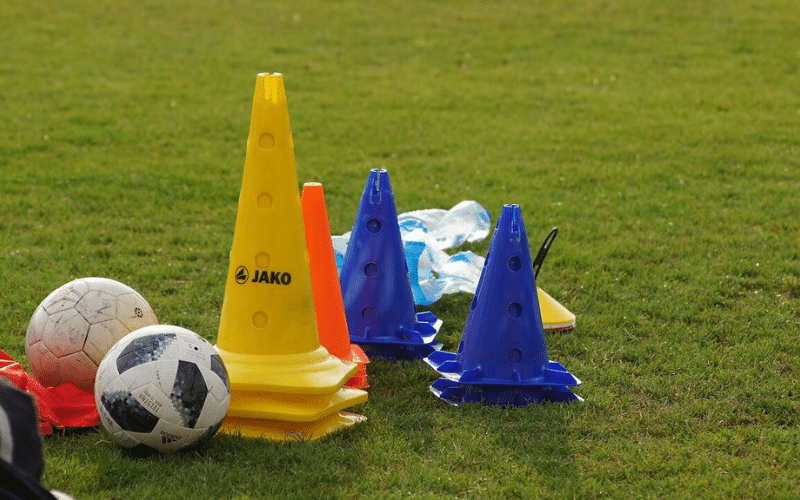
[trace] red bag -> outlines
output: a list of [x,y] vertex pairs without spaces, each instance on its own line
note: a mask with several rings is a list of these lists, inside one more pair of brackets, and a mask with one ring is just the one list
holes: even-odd
[[72,428],[96,426],[100,424],[99,416],[96,407],[93,393],[78,387],[71,383],[67,383],[52,387],[45,387],[33,377],[25,372],[22,366],[0,349],[0,375],[7,379],[22,391],[31,394],[35,401],[39,416],[39,429],[41,434],[50,434],[54,426],[60,428]]

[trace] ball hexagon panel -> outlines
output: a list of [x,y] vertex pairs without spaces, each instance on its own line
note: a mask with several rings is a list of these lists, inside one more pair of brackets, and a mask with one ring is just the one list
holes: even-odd
[[149,305],[138,293],[126,293],[116,298],[117,304],[117,318],[131,331],[157,323],[156,317]]
[[[27,347],[26,350],[31,369],[38,380],[45,386],[53,386],[61,380],[61,374],[59,366],[59,360],[46,346],[43,342],[37,342]],[[31,360],[36,359],[35,365]]]
[[126,326],[116,318],[90,325],[84,345],[84,352],[98,365],[102,360],[106,353],[110,350],[112,346],[129,332]]
[[41,305],[35,310],[26,332],[26,345],[31,345],[42,340],[45,325],[46,325],[48,314]]
[[95,324],[117,318],[117,301],[115,296],[104,291],[96,290],[89,290],[78,302],[75,307],[86,319],[91,324]]
[[62,372],[66,371],[70,373],[72,383],[84,389],[91,389],[94,383],[97,367],[97,365],[91,360],[87,354],[82,351],[79,351],[59,358],[59,370]]
[[97,277],[86,277],[79,280],[86,284],[89,289],[101,290],[116,297],[126,293],[138,293],[127,285],[107,278]]
[[52,314],[69,309],[74,309],[77,303],[89,290],[89,286],[82,280],[75,280],[57,289],[45,298],[41,305],[48,314]]
[[45,325],[42,337],[42,342],[53,354],[57,358],[59,358],[83,349],[85,338],[89,325],[85,318],[76,309],[68,309],[63,311],[50,315]]

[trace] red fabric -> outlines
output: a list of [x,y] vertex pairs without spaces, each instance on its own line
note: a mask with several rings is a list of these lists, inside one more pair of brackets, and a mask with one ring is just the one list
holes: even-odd
[[0,349],[0,374],[21,390],[32,395],[35,401],[39,415],[39,429],[42,434],[50,434],[54,426],[60,428],[84,427],[97,426],[100,422],[94,399],[93,393],[78,387],[71,383],[67,383],[53,387],[45,387],[32,376],[26,373],[21,365]]

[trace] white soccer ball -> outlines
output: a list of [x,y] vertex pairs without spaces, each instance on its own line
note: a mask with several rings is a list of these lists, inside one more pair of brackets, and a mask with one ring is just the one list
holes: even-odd
[[176,451],[201,444],[213,436],[220,427],[230,405],[230,384],[224,364],[215,348],[206,340],[192,331],[175,326],[157,325],[140,329],[126,336],[112,347],[100,365],[95,382],[95,400],[102,423],[117,444],[127,448],[144,446],[161,451]]
[[26,342],[26,356],[33,375],[45,386],[54,386],[69,382],[88,390],[92,389],[97,368],[105,355],[114,344],[128,333],[145,326],[157,324],[156,316],[147,301],[135,290],[119,282],[105,278],[91,277],[74,280],[58,288],[45,298],[32,315],[27,331]]

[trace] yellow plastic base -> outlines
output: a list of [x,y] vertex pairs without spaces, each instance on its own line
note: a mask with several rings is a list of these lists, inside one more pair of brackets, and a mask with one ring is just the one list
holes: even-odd
[[368,395],[365,391],[348,387],[343,387],[335,392],[315,396],[304,394],[232,391],[230,405],[227,416],[231,418],[236,418],[270,420],[277,420],[308,423],[321,420],[345,408],[367,401]]
[[538,296],[541,312],[544,330],[553,332],[562,331],[568,331],[575,328],[576,316],[540,288],[537,288]]
[[249,355],[219,350],[227,368],[231,385],[231,403],[222,428],[227,432],[240,434],[246,437],[263,437],[274,440],[303,439],[313,440],[364,420],[362,416],[350,414],[345,418],[340,416],[341,410],[367,401],[368,393],[362,390],[341,386],[345,381],[358,373],[359,365],[331,356],[325,348],[320,346],[316,351],[294,355]]
[[260,438],[279,441],[307,440],[314,441],[327,435],[344,429],[366,420],[365,416],[353,414],[348,412],[337,412],[324,419],[312,422],[294,422],[278,420],[246,419],[248,418],[227,417],[224,421],[220,432],[251,438]]
[[290,355],[286,354],[273,355],[259,354],[247,354],[227,351],[216,346],[225,364],[229,376],[232,392],[257,392],[262,393],[279,392],[314,395],[331,394],[341,387],[346,380],[356,374],[358,367],[356,363],[344,361],[331,355],[326,348],[319,346],[313,351]]

